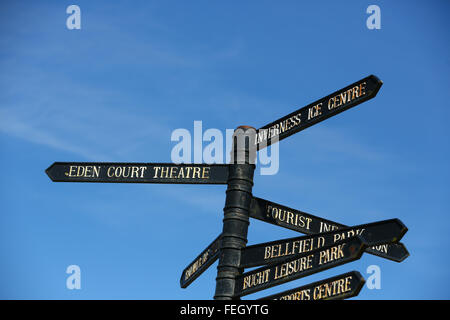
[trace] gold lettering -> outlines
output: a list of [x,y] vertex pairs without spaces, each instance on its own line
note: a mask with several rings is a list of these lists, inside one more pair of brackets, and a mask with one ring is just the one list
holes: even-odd
[[328,110],[332,110],[334,107],[335,102],[335,98],[333,97],[329,99],[328,104]]
[[338,294],[342,294],[343,293],[345,289],[344,290],[345,281],[344,279],[340,279],[338,285]]
[[186,167],[186,172],[187,170],[186,177],[186,178],[190,178],[190,174],[192,167]]
[[320,265],[327,262],[329,259],[329,249],[327,250],[321,251],[319,255],[319,265]]
[[358,88],[360,87],[356,86],[354,88],[353,86],[352,93],[352,99],[355,99],[355,95],[357,99],[359,97],[359,93]]
[[311,119],[316,117],[322,114],[321,108],[322,104],[323,103],[320,103],[314,106],[309,108],[308,111],[308,120],[312,120]]
[[321,222],[320,223],[320,230],[321,234],[323,232],[333,231],[337,229],[339,229],[339,227],[329,224]]
[[[292,244],[292,254],[295,254],[301,243],[299,242],[301,241],[294,241]],[[300,251],[301,253],[301,250]]]
[[84,175],[82,176],[86,177],[90,177],[92,173],[91,170],[92,172],[92,166],[86,166],[85,169]]
[[352,277],[350,276],[349,276],[345,278],[345,287],[344,292],[347,292],[351,290],[351,281],[350,281]]
[[154,174],[153,178],[158,178],[158,170],[162,169],[161,168],[160,166],[155,166],[154,169],[155,174]]
[[[366,82],[364,82],[351,88],[332,97],[328,100],[328,110],[331,110],[337,108],[350,102],[356,98],[358,98],[366,94],[365,90],[366,88]],[[310,117],[310,115],[309,114],[308,117],[308,121]],[[310,108],[310,112],[312,112],[311,110]]]
[[122,173],[122,168],[120,167],[116,167],[115,171],[114,173],[115,177],[120,177]]
[[271,256],[271,249],[270,251],[271,247],[270,246],[266,246],[268,247],[265,247],[265,250],[264,259],[269,259]]
[[347,92],[342,92],[344,93],[340,93],[340,100],[341,100],[343,104],[345,104],[347,100]]
[[289,224],[294,225],[293,218],[293,213],[291,212],[287,212],[287,218],[286,222]]
[[[128,167],[124,167],[123,170],[122,177],[126,177],[125,178],[130,176],[130,169],[132,168]],[[126,175],[125,173],[126,171]]]
[[77,166],[70,166],[69,171],[68,177],[69,175],[69,177],[73,177],[75,173],[75,171],[73,172],[71,171],[76,169]]
[[[171,179],[175,178],[174,175],[174,173],[176,176],[177,167],[170,167],[170,177]],[[175,173],[173,172],[175,171]]]
[[284,132],[286,129],[286,122],[284,121],[280,123],[280,132]]
[[361,96],[365,95],[365,90],[366,82],[364,82],[360,84],[359,87],[359,95]]
[[210,167],[203,167],[202,174],[202,178],[205,179],[209,179],[210,169]]
[[266,283],[269,279],[270,269],[268,269],[249,275],[245,277],[244,277],[242,290],[256,286]]
[[180,167],[179,173],[177,177],[178,178],[184,178],[185,177],[184,174],[184,168],[182,167]]
[[131,168],[131,178],[138,177],[138,172],[139,168],[134,166]]
[[93,175],[93,177],[97,177],[98,178],[99,176],[100,166],[96,167],[98,166],[93,166],[93,172],[94,170]]
[[345,244],[342,244],[337,246],[324,250],[319,253],[319,265],[325,264],[341,258],[345,256],[344,255],[342,249],[344,245]]
[[310,222],[313,220],[310,218],[306,218],[307,222],[306,229],[309,230],[310,230]]
[[168,178],[169,171],[169,167],[161,167],[161,173],[160,178]]
[[[85,168],[84,170],[84,167],[80,166],[78,166],[77,173],[77,177],[83,176],[84,172]],[[80,171],[81,168],[81,173]]]
[[383,253],[387,253],[388,251],[388,246],[387,244],[385,245],[380,245],[372,247],[372,249],[379,251]]

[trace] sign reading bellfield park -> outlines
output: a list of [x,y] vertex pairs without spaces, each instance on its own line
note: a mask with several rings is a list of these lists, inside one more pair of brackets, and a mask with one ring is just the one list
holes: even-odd
[[[255,166],[250,160],[257,151],[375,97],[383,83],[375,76],[371,75],[295,111],[256,130],[252,127],[242,126],[236,129],[233,141],[233,158],[230,164],[123,163],[101,162],[55,162],[45,171],[51,180],[57,182],[136,183],[193,184],[222,184],[227,185],[222,232],[183,269],[180,280],[180,286],[185,289],[218,259],[215,294],[214,299],[224,300],[237,299],[250,294],[360,259],[364,252],[400,263],[409,256],[406,247],[399,241],[408,230],[399,219],[393,219],[349,226],[279,204],[253,196],[252,191]],[[365,281],[359,272],[353,271],[262,298],[280,300],[308,300],[345,299],[358,295]],[[247,233],[250,218],[260,220],[276,226],[296,231],[306,235],[247,246]],[[238,137],[243,137],[250,143],[238,144]],[[244,162],[237,160],[237,154],[246,155]],[[260,267],[246,272],[245,268]]]

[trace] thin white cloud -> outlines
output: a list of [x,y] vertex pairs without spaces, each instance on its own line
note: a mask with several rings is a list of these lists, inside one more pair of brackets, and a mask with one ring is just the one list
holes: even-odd
[[26,141],[42,145],[81,156],[87,159],[98,160],[102,159],[104,161],[109,157],[103,154],[99,154],[92,150],[78,146],[66,140],[59,138],[50,132],[34,127],[33,125],[20,120],[11,115],[6,114],[4,110],[0,110],[0,131],[6,134],[11,135],[17,138],[20,138]]

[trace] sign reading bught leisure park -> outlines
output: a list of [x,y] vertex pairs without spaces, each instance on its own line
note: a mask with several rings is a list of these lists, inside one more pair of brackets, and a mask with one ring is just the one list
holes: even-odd
[[[231,164],[122,163],[100,162],[55,162],[45,171],[52,181],[59,182],[138,183],[191,184],[222,184],[227,185],[222,232],[181,272],[180,286],[185,289],[216,261],[219,260],[214,299],[219,300],[239,299],[243,296],[291,281],[360,259],[366,253],[397,262],[401,262],[409,256],[407,249],[400,241],[408,229],[398,218],[352,226],[348,226],[273,202],[256,197],[252,194],[254,163],[250,160],[257,151],[375,97],[383,83],[375,76],[371,75],[295,111],[256,130],[244,125],[235,130]],[[365,282],[359,271],[352,271],[337,276],[312,283],[262,298],[272,300],[310,300],[345,299],[358,295]],[[257,219],[284,228],[296,231],[305,235],[276,241],[247,246],[248,223],[250,218]],[[244,161],[238,161],[239,154],[244,156]],[[260,267],[246,272],[245,268]],[[245,144],[236,143],[241,137]]]

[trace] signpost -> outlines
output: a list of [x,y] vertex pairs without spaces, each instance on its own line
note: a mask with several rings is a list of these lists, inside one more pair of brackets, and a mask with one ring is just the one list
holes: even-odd
[[[297,210],[260,198],[253,197],[250,208],[250,217],[289,229],[297,231],[306,234],[316,234],[333,230],[339,230],[343,228],[347,228],[347,226]],[[366,249],[366,252],[384,258],[397,262],[401,262],[409,256],[409,253],[404,245],[399,243],[394,243],[375,245]]]
[[359,272],[355,271],[343,274],[293,289],[276,294],[261,298],[258,300],[309,300],[307,301],[316,300],[327,300],[346,299],[358,295],[363,286],[365,281]]
[[[213,299],[224,300],[239,299],[243,296],[280,284],[356,260],[365,252],[399,262],[405,259],[409,254],[404,245],[398,242],[408,230],[399,219],[394,219],[350,227],[297,210],[252,196],[254,168],[254,161],[257,151],[353,107],[376,96],[383,83],[375,76],[371,75],[264,126],[258,130],[248,126],[237,127],[233,136],[231,164],[124,163],[98,162],[55,162],[45,171],[51,180],[57,182],[151,183],[184,184],[227,184],[222,233],[183,270],[180,280],[180,286],[185,289],[213,263],[218,260],[215,294]],[[341,299],[357,295],[365,282],[358,272],[354,271],[264,298],[262,299],[305,300]],[[306,234],[305,236],[264,243],[246,247],[249,222],[250,217]],[[245,267],[264,266],[245,273]]]

